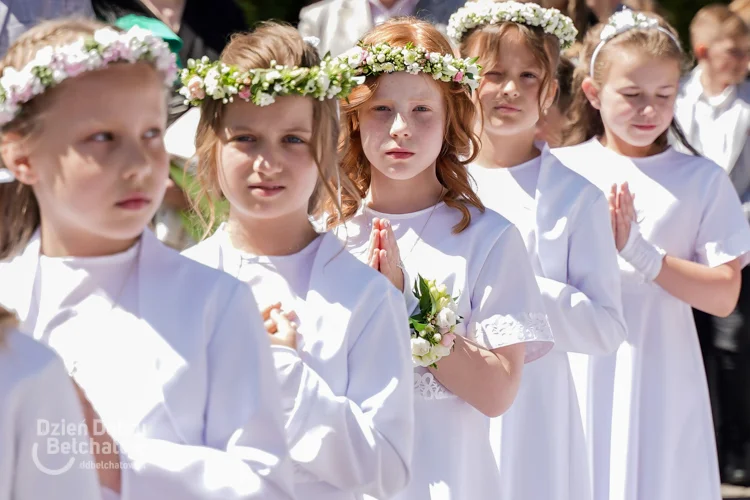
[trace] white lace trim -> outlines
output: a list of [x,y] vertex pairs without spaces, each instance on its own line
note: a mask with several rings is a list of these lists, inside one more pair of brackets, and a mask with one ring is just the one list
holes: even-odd
[[476,325],[476,340],[486,348],[493,349],[522,342],[541,341],[552,341],[553,339],[546,315],[542,313],[522,313],[513,315],[495,315]]
[[415,393],[423,398],[428,400],[439,399],[444,399],[455,398],[456,396],[445,388],[434,376],[430,371],[422,374],[415,372],[414,375],[414,385]]

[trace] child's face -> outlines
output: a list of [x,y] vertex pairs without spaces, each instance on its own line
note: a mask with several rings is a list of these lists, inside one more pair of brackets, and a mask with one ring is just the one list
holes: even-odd
[[705,56],[702,60],[704,70],[714,78],[726,85],[734,85],[743,81],[748,73],[748,64],[750,64],[750,36],[737,36],[723,38],[716,41],[706,48]]
[[378,77],[376,91],[359,112],[361,140],[364,152],[368,160],[377,171],[389,178],[396,180],[406,180],[414,178],[435,164],[443,145],[446,122],[446,107],[438,84],[425,74],[412,75],[401,71]]
[[617,51],[616,59],[611,60],[602,88],[587,94],[594,107],[600,110],[602,120],[608,132],[614,134],[621,140],[634,147],[650,147],[671,123],[680,76],[679,62],[671,59],[653,58],[636,50],[625,48]]
[[60,236],[94,248],[113,248],[113,242],[131,240],[139,236],[160,206],[166,186],[169,164],[163,141],[167,112],[166,97],[162,75],[146,63],[112,65],[107,69],[86,73],[64,82],[50,91],[41,119],[41,133],[28,145],[28,167],[18,175],[21,181],[32,185],[41,208],[42,222]]
[[[525,133],[533,134],[533,130],[540,118],[539,114],[541,83],[544,73],[534,58],[533,54],[524,41],[517,37],[508,37],[503,46],[503,56],[484,72],[482,84],[478,90],[476,98],[481,102],[484,116],[484,130],[491,135],[514,136]],[[549,107],[550,102],[544,102],[543,107]]]
[[262,107],[240,100],[227,104],[223,118],[220,147],[219,183],[234,215],[256,219],[276,219],[291,215],[307,217],[308,204],[318,182],[318,172],[310,146],[313,128],[313,99],[300,96],[282,96],[269,106]]

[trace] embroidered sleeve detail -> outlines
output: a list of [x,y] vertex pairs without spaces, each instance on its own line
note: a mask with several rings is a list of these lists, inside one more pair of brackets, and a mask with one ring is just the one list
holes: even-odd
[[548,352],[552,347],[554,342],[547,318],[544,313],[523,313],[512,315],[495,315],[481,322],[476,325],[476,340],[479,344],[488,349],[494,349],[520,343],[527,343],[525,359],[526,363],[537,359]]
[[414,383],[415,393],[423,398],[428,400],[437,399],[444,399],[455,398],[456,396],[445,388],[434,376],[431,372],[428,371],[425,373],[414,372]]

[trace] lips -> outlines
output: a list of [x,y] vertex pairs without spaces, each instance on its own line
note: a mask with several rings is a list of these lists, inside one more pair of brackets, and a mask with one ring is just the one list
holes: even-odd
[[116,203],[117,207],[127,210],[139,210],[145,207],[151,203],[151,199],[144,195],[139,193],[137,194],[130,195],[122,200],[121,200]]
[[651,131],[657,128],[657,126],[655,125],[650,125],[646,124],[644,125],[633,125],[636,129],[644,131]]
[[283,186],[278,184],[268,183],[258,183],[249,185],[248,187],[253,194],[264,197],[274,196],[282,192],[286,188]]
[[501,105],[495,106],[495,109],[501,112],[512,113],[520,112],[520,109],[511,105],[507,104],[499,104]]
[[386,155],[394,159],[400,160],[407,159],[413,156],[415,154],[407,149],[401,148],[394,148],[386,152]]

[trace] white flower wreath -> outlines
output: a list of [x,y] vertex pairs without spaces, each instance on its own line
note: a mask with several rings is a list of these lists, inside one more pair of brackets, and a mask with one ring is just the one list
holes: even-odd
[[514,1],[496,2],[489,0],[469,1],[451,16],[448,24],[447,33],[456,44],[460,44],[465,33],[478,26],[489,24],[498,24],[504,22],[512,22],[535,27],[541,27],[546,33],[557,37],[563,49],[569,48],[575,41],[578,32],[571,19],[556,9],[547,9],[533,3],[522,3]]
[[456,58],[451,55],[428,51],[409,43],[403,47],[395,47],[385,43],[371,45],[361,44],[351,49],[339,56],[339,60],[350,67],[358,77],[375,76],[385,73],[404,72],[412,74],[424,73],[430,75],[436,80],[447,82],[453,81],[465,86],[471,92],[479,86],[479,74],[481,67],[476,64],[477,58],[466,59]]
[[274,96],[295,95],[310,96],[320,100],[347,97],[356,82],[349,67],[326,55],[318,67],[290,67],[278,65],[273,60],[270,68],[245,71],[218,61],[212,62],[206,57],[196,61],[191,59],[181,74],[182,88],[180,92],[189,104],[198,106],[207,98],[221,101],[225,103],[232,102],[235,96],[259,106],[266,106],[275,102]]
[[170,86],[174,83],[177,75],[176,57],[169,49],[167,43],[147,30],[136,26],[123,33],[110,28],[104,28],[96,31],[91,38],[85,37],[73,43],[57,47],[48,46],[37,51],[32,60],[20,70],[10,67],[5,68],[0,79],[0,126],[10,123],[20,112],[22,106],[52,87],[69,78],[75,77],[84,72],[102,69],[111,64],[124,62],[133,63],[141,61],[151,62],[159,72],[163,74],[165,85]]
[[600,34],[600,41],[592,54],[590,65],[590,75],[594,75],[594,67],[596,58],[604,45],[610,40],[620,34],[633,29],[642,29],[646,30],[651,29],[657,30],[667,35],[677,46],[681,51],[681,45],[678,39],[668,30],[660,26],[658,19],[652,17],[640,12],[636,12],[629,9],[625,9],[615,13],[608,20],[607,24],[602,30]]

